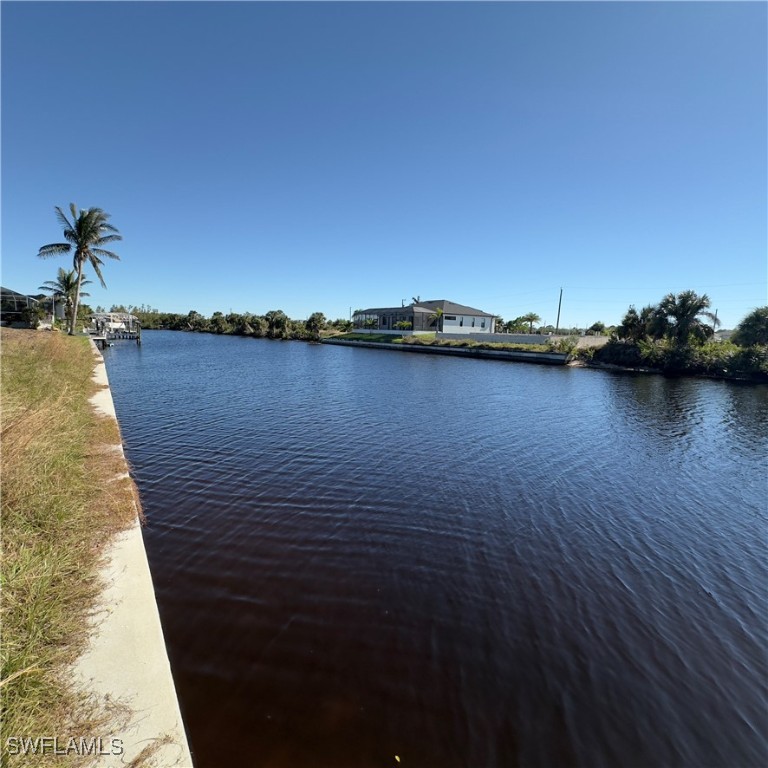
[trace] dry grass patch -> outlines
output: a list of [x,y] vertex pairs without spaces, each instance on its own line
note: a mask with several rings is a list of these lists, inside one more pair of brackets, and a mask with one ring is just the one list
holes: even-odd
[[88,399],[98,389],[91,380],[95,359],[86,339],[54,333],[2,329],[2,519],[2,690],[2,766],[83,765],[76,756],[15,757],[9,754],[7,738],[56,736],[65,741],[70,737],[109,735],[125,713],[113,703],[96,700],[74,689],[70,675],[71,663],[83,652],[88,636],[88,622],[102,587],[97,571],[109,539],[134,521],[139,504],[134,483],[126,476],[123,455],[111,448],[121,440],[115,420],[96,415]]

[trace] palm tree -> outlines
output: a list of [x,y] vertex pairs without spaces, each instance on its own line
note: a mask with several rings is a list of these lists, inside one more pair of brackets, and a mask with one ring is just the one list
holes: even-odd
[[430,315],[430,321],[434,320],[436,324],[436,333],[442,331],[444,311],[442,308],[438,307],[432,315]]
[[315,312],[310,315],[306,322],[306,328],[313,339],[320,339],[320,330],[326,327],[327,321],[322,312]]
[[637,342],[644,334],[644,326],[640,318],[634,305],[630,305],[621,323],[616,330],[616,334],[619,339],[626,339],[630,341]]
[[525,333],[525,323],[523,317],[518,317],[514,319],[509,321],[505,324],[505,328],[506,332],[511,333]]
[[[38,290],[50,293],[53,299],[63,300],[65,304],[65,316],[69,327],[77,286],[77,278],[75,269],[68,271],[63,268],[59,268],[56,281],[46,281]],[[92,283],[83,275],[80,285],[82,286]],[[87,292],[81,291],[80,296],[83,297],[90,296]]]
[[108,223],[109,215],[99,208],[91,208],[79,211],[73,202],[70,206],[71,222],[59,207],[55,207],[57,217],[63,228],[64,237],[67,242],[44,245],[39,249],[38,256],[45,258],[71,252],[73,245],[75,250],[73,262],[74,269],[77,273],[77,280],[69,329],[70,336],[74,334],[84,267],[87,261],[94,270],[104,288],[107,288],[100,269],[103,264],[102,257],[120,260],[118,255],[102,247],[107,244],[123,239],[114,226]]
[[750,346],[759,344],[764,345],[768,345],[768,306],[764,306],[754,310],[745,317],[738,326],[732,337],[732,341],[741,346]]
[[286,314],[281,310],[271,310],[266,313],[264,317],[268,325],[268,335],[270,338],[285,337],[289,319]]
[[646,336],[656,341],[662,339],[670,333],[670,322],[667,316],[658,305],[648,305],[643,307],[640,313],[640,319],[642,327],[642,331],[641,338]]
[[520,317],[522,321],[529,323],[529,333],[533,333],[533,323],[537,323],[541,322],[541,318],[535,312],[530,312]]
[[[710,304],[710,298],[705,294],[700,296],[691,290],[675,294],[670,293],[660,302],[659,307],[660,314],[667,318],[670,323],[668,334],[679,345],[686,345],[691,336],[703,340],[713,335],[715,329],[719,323],[715,315],[708,311]],[[711,326],[700,320],[698,316],[702,316],[710,320]]]

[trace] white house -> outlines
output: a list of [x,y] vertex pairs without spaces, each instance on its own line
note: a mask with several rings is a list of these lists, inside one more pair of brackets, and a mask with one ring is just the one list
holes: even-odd
[[495,315],[473,308],[446,300],[418,301],[406,306],[390,308],[373,308],[357,311],[353,317],[353,322],[356,327],[376,328],[381,331],[395,331],[403,328],[403,323],[409,323],[413,332],[439,332],[464,335],[477,334],[490,334],[494,332]]

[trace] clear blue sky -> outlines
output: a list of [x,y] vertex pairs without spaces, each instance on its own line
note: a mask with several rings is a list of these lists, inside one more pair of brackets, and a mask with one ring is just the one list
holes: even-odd
[[53,206],[98,206],[109,212],[125,239],[115,248],[123,259],[105,266],[108,292],[94,285],[89,304],[129,303],[180,312],[283,310],[297,319],[319,310],[331,318],[348,316],[350,307],[393,306],[412,298],[449,299],[511,318],[532,310],[554,324],[560,286],[564,288],[561,325],[619,322],[629,304],[656,303],[666,293],[690,288],[708,293],[726,328],[767,300],[767,7],[765,3],[237,3],[2,2],[2,285],[31,293],[72,259],[38,260],[38,247],[62,239]]

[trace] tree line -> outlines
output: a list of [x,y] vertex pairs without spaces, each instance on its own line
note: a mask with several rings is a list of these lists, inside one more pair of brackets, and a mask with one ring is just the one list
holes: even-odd
[[684,373],[754,378],[768,381],[768,306],[756,308],[741,321],[729,339],[718,339],[715,332],[719,324],[717,316],[710,311],[711,302],[708,295],[689,291],[667,294],[658,304],[645,306],[639,312],[632,304],[604,347],[579,350],[579,356],[585,359],[628,367],[645,367],[672,373]]
[[218,311],[207,317],[194,310],[184,314],[163,312],[147,307],[113,305],[109,310],[115,312],[129,312],[139,319],[143,329],[177,330],[218,334],[250,336],[257,338],[319,340],[322,331],[331,330],[338,332],[345,332],[352,329],[352,321],[344,319],[328,320],[322,312],[315,312],[305,319],[292,319],[282,310],[271,310],[262,315],[250,313],[223,313]]
[[[581,356],[599,361],[627,366],[646,366],[666,371],[723,375],[744,374],[768,380],[768,307],[757,308],[743,319],[730,340],[716,340],[715,333],[719,323],[708,296],[690,290],[666,295],[658,304],[637,309],[631,305],[619,326],[607,330],[602,322],[592,324],[587,333],[610,333],[610,341],[603,347],[580,350]],[[55,208],[56,216],[63,229],[64,242],[41,246],[37,255],[43,258],[74,252],[72,271],[59,269],[57,280],[46,282],[40,289],[65,302],[67,329],[71,335],[85,307],[80,306],[87,282],[83,269],[89,264],[105,289],[106,285],[101,272],[104,258],[119,260],[119,256],[103,246],[122,240],[120,233],[109,221],[109,215],[99,208],[78,209],[74,203],[70,203],[71,220],[59,207]],[[138,317],[145,329],[157,328],[283,339],[319,339],[322,331],[330,329],[338,332],[351,331],[352,321],[341,319],[329,322],[321,312],[315,312],[305,320],[294,320],[281,310],[271,310],[263,315],[214,312],[210,319],[193,310],[186,314],[163,313],[143,307],[113,307],[111,311],[130,311]],[[536,313],[530,312],[508,322],[496,317],[496,329],[511,332],[533,332],[533,325],[541,320]],[[565,333],[580,332],[569,328]]]

